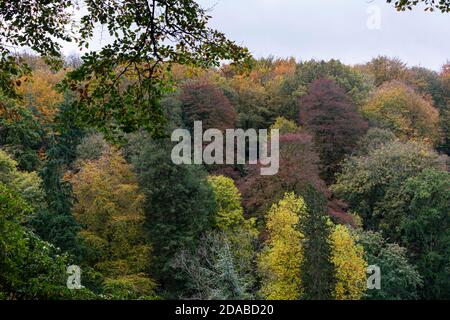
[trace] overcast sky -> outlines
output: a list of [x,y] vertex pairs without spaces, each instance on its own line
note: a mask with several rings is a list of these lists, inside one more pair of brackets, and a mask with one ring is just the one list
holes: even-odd
[[[450,14],[424,12],[420,7],[411,12],[398,12],[384,0],[214,0],[197,0],[204,8],[211,8],[211,26],[223,31],[230,38],[247,47],[257,57],[272,55],[283,57],[292,56],[299,60],[337,58],[346,63],[354,64],[367,61],[379,54],[398,57],[410,65],[419,65],[436,70],[450,57]],[[375,28],[377,20],[377,8],[379,8],[380,18],[379,29]],[[371,29],[367,26],[368,18],[370,23]]]
[[[406,12],[398,12],[384,0],[195,0],[205,8],[209,8],[210,25],[226,34],[229,38],[246,47],[257,57],[265,57],[272,55],[279,57],[294,57],[298,60],[336,58],[347,64],[363,63],[378,55],[384,55],[400,58],[409,65],[418,65],[437,70],[450,58],[450,14],[424,12],[422,7]],[[91,49],[99,49],[105,41],[106,36],[99,36],[100,30],[90,45]],[[66,55],[76,51],[75,45],[65,44],[63,50]]]

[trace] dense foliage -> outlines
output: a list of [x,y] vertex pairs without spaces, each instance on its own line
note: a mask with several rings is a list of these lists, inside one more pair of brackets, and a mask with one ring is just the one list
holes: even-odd
[[[338,61],[297,61],[293,58],[250,58],[248,52],[208,25],[208,13],[193,0],[82,1],[82,14],[71,0],[0,1],[0,299],[326,299],[347,300],[370,299],[450,299],[450,181],[448,155],[450,151],[450,63],[444,64],[440,72],[407,65],[399,59],[379,56],[364,64],[351,66]],[[176,165],[170,157],[174,142],[168,138],[176,127],[191,130],[195,120],[203,120],[203,129],[279,129],[279,172],[273,176],[260,176],[261,160],[255,164],[212,164]],[[82,56],[60,57],[61,41],[75,41],[80,48],[87,48],[97,26],[102,27],[112,40],[97,50],[88,51]],[[448,11],[448,0],[436,1],[395,1],[399,10],[424,2],[429,8]],[[373,290],[367,286],[368,266],[380,268],[382,287]],[[68,266],[81,267],[81,287],[69,289]],[[38,55],[14,52],[16,46],[27,46]]]
[[339,169],[339,163],[343,160],[344,156],[354,150],[359,137],[364,134],[367,126],[361,115],[356,112],[356,108],[352,105],[342,89],[331,80],[320,79],[311,83],[309,87],[306,95],[301,98],[300,103],[300,122],[304,124],[305,128],[311,131],[314,137],[314,141],[319,153],[321,164],[322,177],[329,182],[333,180],[334,175]]
[[385,83],[379,87],[362,110],[369,120],[375,122],[378,126],[392,130],[398,137],[417,140],[422,139],[425,143],[436,144],[439,140],[438,124],[439,120],[438,116],[438,112],[431,104],[431,103],[402,83],[394,81]]

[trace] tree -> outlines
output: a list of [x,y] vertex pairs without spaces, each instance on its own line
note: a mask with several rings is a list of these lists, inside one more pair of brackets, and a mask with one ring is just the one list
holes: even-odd
[[223,78],[216,77],[230,99],[235,106],[238,112],[238,126],[242,128],[267,128],[274,120],[278,116],[286,116],[287,111],[285,107],[287,101],[290,101],[290,92],[285,92],[280,90],[285,78],[294,74],[296,66],[295,58],[281,59],[270,56],[266,58],[252,59],[249,68],[244,69],[238,66],[232,65],[224,65],[220,70],[220,74]]
[[208,176],[208,182],[212,188],[215,199],[217,211],[215,218],[216,229],[223,234],[223,237],[227,244],[235,262],[235,268],[242,276],[247,284],[248,290],[251,289],[255,282],[254,272],[255,244],[258,234],[255,226],[256,222],[255,218],[245,219],[243,213],[243,209],[241,203],[241,196],[232,179],[222,176]]
[[[308,214],[311,210],[306,205],[302,197],[298,197],[293,193],[286,193],[284,198],[270,209],[267,218],[267,240],[258,260],[258,269],[262,279],[261,295],[268,299],[318,299],[327,297],[341,300],[348,299],[356,300],[362,298],[366,287],[366,271],[367,263],[365,259],[363,247],[357,243],[357,236],[346,227],[342,225],[333,225],[323,216],[325,224],[320,227],[315,218]],[[310,232],[310,228],[314,223],[316,232],[307,238],[305,234]],[[317,246],[320,242],[318,237],[325,236],[322,240],[322,246]],[[330,229],[324,233],[324,227]],[[305,281],[311,281],[308,287]],[[309,262],[305,261],[308,256]],[[324,275],[319,273],[325,271]]]
[[449,105],[450,97],[450,80],[449,71],[446,72],[446,66],[444,64],[440,73],[420,67],[414,67],[410,69],[413,79],[409,84],[428,99],[429,96],[432,100],[434,105],[439,112],[439,122],[441,134],[441,139],[437,149],[450,155],[450,128],[449,124],[450,114],[450,109]]
[[42,147],[43,147],[44,128],[39,122],[30,110],[19,104],[13,99],[7,97],[0,92],[0,146],[11,154],[18,163],[20,169],[29,171],[33,171],[39,169],[41,162]]
[[422,139],[426,142],[435,145],[439,140],[439,131],[438,127],[439,121],[439,113],[430,103],[404,84],[400,82],[390,82],[382,85],[377,90],[363,107],[362,111],[371,121],[380,126],[391,130],[399,137],[409,139]]
[[444,84],[438,72],[422,67],[413,67],[409,69],[412,79],[406,82],[417,91],[425,96],[429,96],[433,99],[433,104],[436,108],[440,110],[445,108],[446,104],[445,97],[445,91]]
[[184,249],[177,256],[174,261],[174,266],[182,271],[186,276],[188,280],[187,290],[186,294],[191,298],[198,299],[222,299],[227,300],[244,299],[248,299],[252,297],[248,291],[251,286],[246,282],[245,277],[239,270],[238,264],[233,256],[232,249],[227,236],[220,232],[211,232],[202,237],[201,241],[195,250],[191,251]]
[[[450,12],[450,1],[448,0],[394,0],[396,2],[394,2],[395,6],[398,11],[412,10],[412,7],[420,3],[425,5],[426,6],[424,10],[427,11],[434,11],[435,9],[439,10],[443,13],[447,13]],[[388,4],[393,2],[393,0],[387,0]]]
[[364,256],[364,250],[362,246],[357,243],[357,237],[349,231],[345,225],[336,225],[330,236],[332,245],[332,255],[331,259],[334,265],[336,282],[333,297],[337,300],[358,300],[362,298],[366,289],[366,275],[367,263]]
[[390,58],[386,56],[379,56],[374,58],[369,62],[364,65],[360,65],[355,68],[364,74],[368,74],[372,79],[375,86],[378,87],[384,83],[397,80],[397,81],[401,81],[408,82],[412,80],[412,75],[408,69],[407,65],[398,58]]
[[308,86],[316,80],[323,79],[333,80],[336,84],[344,90],[352,104],[359,108],[364,102],[371,88],[371,86],[357,70],[343,64],[338,60],[333,59],[328,61],[315,61],[317,60],[304,61],[298,64],[294,74],[288,74],[283,81],[277,94],[278,95],[285,98],[280,101],[281,105],[276,108],[279,110],[279,115],[295,122],[298,118],[298,102],[300,98],[307,94]]
[[399,240],[399,228],[401,219],[404,214],[401,210],[394,210],[398,204],[398,198],[402,186],[407,179],[418,175],[426,168],[446,168],[445,162],[435,152],[424,146],[413,142],[403,143],[399,141],[394,141],[383,145],[379,148],[371,150],[367,155],[351,157],[344,162],[341,173],[337,175],[336,183],[330,188],[334,193],[349,204],[351,211],[360,213],[365,227],[371,230],[381,229],[384,236],[388,237],[393,241]]
[[50,130],[51,134],[47,137],[47,148],[45,151],[45,162],[38,174],[42,178],[45,195],[45,202],[47,206],[47,210],[38,212],[29,223],[40,237],[65,251],[70,252],[72,257],[76,259],[80,257],[82,249],[77,240],[77,234],[79,230],[79,226],[72,215],[72,191],[70,183],[64,179],[64,172],[72,163],[76,157],[76,148],[85,133],[75,124],[72,98],[70,95],[66,95],[64,101],[60,106]]
[[[440,127],[443,134],[442,140],[438,146],[439,150],[447,153],[447,137],[449,131],[447,127],[448,119],[448,105],[447,101],[450,96],[450,91],[446,89],[447,85],[445,79],[445,64],[440,73],[421,67],[413,67],[409,68],[402,61],[397,58],[391,58],[384,56],[380,56],[363,65],[358,66],[355,68],[372,79],[377,87],[385,84],[387,87],[389,82],[396,81],[402,82],[417,93],[417,96],[421,96],[429,103],[436,107],[439,112]],[[434,129],[433,133],[437,141],[436,131]],[[398,111],[395,107],[393,111]]]
[[243,210],[241,204],[241,196],[232,179],[222,176],[208,176],[208,181],[212,188],[214,193],[217,209],[216,224],[219,229],[225,232],[233,232],[239,227],[246,223],[245,219],[243,215]]
[[407,247],[412,259],[416,263],[419,272],[423,277],[424,285],[420,292],[422,299],[448,299],[450,295],[450,283],[448,277],[450,267],[450,172],[427,169],[417,175],[407,180],[402,190],[400,207],[404,213],[400,228],[402,235],[402,243]]
[[[158,104],[159,99],[168,86],[165,69],[173,63],[192,64],[203,66],[217,65],[223,59],[241,62],[249,57],[248,51],[229,40],[221,33],[206,26],[210,16],[193,0],[183,1],[162,0],[116,1],[116,2],[85,0],[83,4],[84,11],[78,21],[69,13],[81,11],[77,3],[69,0],[59,0],[50,2],[41,0],[32,0],[16,5],[4,2],[0,3],[0,18],[5,32],[0,35],[1,44],[0,51],[0,59],[2,66],[2,91],[14,93],[13,84],[16,79],[15,75],[21,73],[15,60],[11,56],[11,46],[26,46],[45,57],[52,58],[58,57],[62,42],[75,40],[80,48],[87,48],[94,35],[94,28],[100,25],[105,28],[111,37],[111,41],[99,50],[86,53],[82,58],[82,65],[69,73],[63,85],[77,94],[77,106],[79,113],[79,123],[94,126],[110,134],[116,133],[117,129],[127,132],[134,131],[141,126],[153,132],[160,130],[163,121],[161,108]],[[75,24],[77,28],[70,28]]]
[[302,244],[303,236],[298,228],[300,216],[305,214],[306,208],[303,198],[297,196],[293,193],[286,193],[283,199],[271,207],[267,215],[267,220],[266,225],[268,236],[265,246],[258,259],[258,268],[262,278],[261,295],[267,299],[274,300],[295,300],[303,297],[304,289],[300,272],[303,259]]
[[230,103],[228,99],[221,90],[204,79],[198,79],[200,80],[189,81],[182,86],[180,96],[183,120],[185,127],[193,129],[194,121],[203,121],[203,129],[216,128],[220,130],[231,129],[235,127],[236,119],[234,108]]
[[51,244],[43,241],[32,232],[24,227],[20,222],[32,214],[32,209],[19,195],[0,182],[0,270],[0,299],[68,299],[75,298],[82,299],[95,298],[94,294],[85,288],[74,293],[67,289],[66,284],[67,275],[66,270],[68,259],[67,255],[63,254]]
[[[4,184],[13,191],[18,192],[23,199],[33,207],[33,214],[26,217],[25,221],[26,225],[30,228],[41,238],[51,243],[57,247],[72,254],[70,258],[76,258],[80,253],[80,249],[76,241],[76,234],[78,227],[71,213],[71,199],[67,189],[67,184],[62,183],[59,171],[55,168],[53,162],[49,161],[40,176],[37,172],[22,172],[18,170],[18,164],[13,160],[4,152],[0,149],[0,182]],[[53,189],[53,193],[48,191]]]
[[450,63],[446,63],[442,68],[440,75],[441,82],[443,91],[442,96],[443,101],[440,108],[440,114],[441,126],[443,133],[444,137],[441,149],[448,154],[450,154]]
[[[105,279],[104,284],[107,292],[119,298],[136,298],[144,296],[150,297],[154,294],[155,284],[147,274],[151,249],[146,241],[143,228],[144,218],[143,206],[144,196],[139,190],[137,180],[130,168],[118,151],[112,150],[102,154],[99,159],[85,162],[78,173],[72,176],[70,180],[73,186],[73,193],[77,200],[73,208],[74,216],[82,228],[79,233],[82,242],[87,249],[83,261],[102,274]],[[131,288],[133,292],[126,292]]]
[[42,186],[42,181],[36,172],[22,172],[18,170],[18,163],[11,158],[7,153],[0,149],[0,183],[2,183],[9,188],[20,194],[21,198],[28,203],[32,204],[35,210],[37,210],[45,208],[44,201],[45,195]]
[[273,202],[281,200],[286,192],[294,192],[297,194],[303,194],[306,190],[309,184],[313,185],[318,190],[328,196],[328,192],[325,183],[319,176],[319,160],[318,156],[314,150],[312,137],[305,132],[293,133],[280,136],[280,148],[279,171],[276,175],[268,176],[260,176],[257,166],[246,166],[246,171],[247,175],[237,180],[237,185],[243,196],[243,204],[246,214],[257,217],[263,217],[270,208]]
[[83,162],[91,160],[98,160],[104,152],[108,151],[110,147],[104,139],[101,134],[93,132],[87,135],[82,139],[80,143],[76,148],[76,162],[79,166]]
[[53,72],[46,66],[40,63],[39,67],[33,68],[31,74],[22,77],[17,81],[20,81],[21,85],[17,87],[16,91],[22,98],[22,102],[25,107],[32,111],[41,124],[50,124],[58,111],[58,107],[64,100],[64,95],[56,91],[55,86],[65,77],[65,71]]
[[278,86],[279,80],[283,79],[286,75],[290,75],[294,74],[297,64],[294,57],[284,58],[277,58],[271,55],[269,56],[256,59],[252,60],[251,70],[249,72],[248,76],[255,82],[261,83],[266,89],[268,89],[273,86]]
[[328,182],[334,181],[334,175],[339,169],[339,164],[346,154],[349,154],[356,146],[357,140],[367,130],[367,125],[346,96],[344,90],[340,89],[332,80],[322,79],[311,83],[308,88],[308,94],[300,99],[300,123],[304,124],[306,129],[311,131],[314,137],[314,141],[318,150],[322,166],[322,177]]
[[336,273],[332,259],[332,246],[330,238],[332,230],[326,212],[324,196],[311,187],[306,192],[304,197],[306,202],[306,214],[300,218],[300,229],[305,240],[303,242],[303,259],[301,263],[301,279],[305,294],[305,298],[309,300],[324,300],[331,299],[336,287]]
[[278,117],[274,120],[276,121],[271,125],[270,130],[278,129],[280,135],[291,134],[299,133],[300,129],[294,121],[288,120],[282,117]]
[[450,155],[450,108],[449,108],[442,110],[442,111],[440,119],[441,127],[444,136],[441,144],[439,147],[439,149],[446,153],[448,155]]
[[212,228],[216,211],[214,197],[211,187],[207,184],[205,172],[198,166],[184,165],[176,165],[171,161],[170,154],[172,144],[166,139],[151,140],[148,138],[142,141],[136,141],[144,146],[132,159],[133,166],[138,178],[140,187],[145,196],[144,208],[145,216],[145,228],[153,247],[153,254],[152,273],[163,288],[169,291],[172,296],[183,290],[183,279],[177,279],[172,264],[175,255],[182,248],[189,250],[194,248],[203,234]]
[[391,131],[387,129],[383,129],[375,127],[368,129],[367,133],[358,141],[357,151],[356,149],[356,154],[361,156],[369,154],[373,150],[377,149],[388,143],[390,143],[396,140],[395,134]]
[[237,126],[240,128],[247,129],[251,128],[256,129],[267,129],[273,121],[274,113],[271,107],[268,103],[269,97],[267,92],[264,87],[259,83],[254,81],[248,76],[238,74],[224,84],[224,91],[236,109],[237,115]]
[[381,277],[381,289],[375,289],[367,290],[365,294],[365,299],[384,300],[409,300],[418,298],[418,292],[423,283],[423,280],[416,268],[409,260],[406,248],[402,247],[395,243],[390,243],[382,236],[380,232],[364,231],[358,231],[357,243],[364,247],[364,255],[369,265],[374,265],[380,267]]

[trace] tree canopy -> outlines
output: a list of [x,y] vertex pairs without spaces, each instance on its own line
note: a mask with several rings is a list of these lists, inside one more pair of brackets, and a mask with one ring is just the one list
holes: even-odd
[[[19,1],[0,1],[0,300],[135,299],[284,299],[289,300],[450,299],[450,176],[449,172],[450,136],[450,65],[447,61],[439,71],[410,65],[396,57],[379,56],[359,65],[349,65],[337,60],[297,60],[293,58],[252,58],[249,51],[210,26],[209,11],[194,0],[27,0]],[[176,164],[171,156],[175,142],[169,139],[174,129],[191,130],[195,120],[203,121],[203,128],[268,130],[269,138],[277,137],[270,129],[280,130],[278,149],[271,149],[272,161],[279,155],[279,169],[275,175],[260,175],[264,160],[260,148],[255,163],[213,164]],[[449,13],[449,0],[387,0],[402,11],[417,6]],[[381,287],[373,290],[367,282],[370,270],[381,271]],[[69,41],[82,54],[61,55]],[[70,286],[75,275],[81,286]],[[266,141],[262,134],[258,140],[260,146]],[[278,145],[272,138],[270,147]]]
[[[10,54],[15,47],[26,46],[45,57],[50,61],[58,60],[62,41],[73,41],[81,48],[88,48],[96,27],[103,26],[112,40],[98,50],[87,52],[82,58],[81,66],[67,74],[62,87],[71,90],[77,94],[77,110],[79,114],[79,123],[92,126],[109,134],[116,134],[118,130],[130,132],[142,127],[154,133],[160,132],[164,119],[159,103],[162,94],[170,88],[166,73],[172,63],[189,64],[205,67],[216,65],[223,59],[241,62],[249,57],[248,51],[227,39],[223,33],[208,27],[209,16],[195,1],[189,0],[184,1],[162,0],[116,1],[112,2],[84,0],[82,4],[85,9],[82,13],[76,2],[69,0],[46,1],[40,0],[29,0],[16,5],[4,1],[0,4],[1,32],[0,60],[2,77],[1,88],[4,93],[14,95],[17,76],[28,73],[28,69]],[[77,19],[77,15],[72,12],[80,12],[81,18]]]
[[413,6],[415,6],[419,4],[424,4],[425,6],[425,11],[429,10],[430,11],[439,10],[444,13],[449,12],[450,12],[450,1],[448,0],[387,0],[388,4],[394,2],[395,7],[400,11],[405,11],[406,9],[411,10],[412,10]]

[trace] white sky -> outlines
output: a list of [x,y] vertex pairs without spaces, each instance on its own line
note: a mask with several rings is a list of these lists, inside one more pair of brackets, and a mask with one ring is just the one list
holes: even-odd
[[[210,0],[196,0],[205,8],[210,8],[209,13],[212,17],[209,25],[223,32],[231,39],[242,45],[247,46],[256,57],[273,55],[277,57],[294,57],[298,60],[338,58],[345,63],[352,64],[365,62],[380,54],[399,58],[410,65],[418,65],[437,70],[450,58],[450,14],[424,12],[422,7],[418,7],[411,12],[398,12],[384,0]],[[367,24],[369,17],[375,17],[367,12],[371,6],[379,7],[380,29],[368,29]],[[63,51],[67,54],[73,51],[73,47],[65,45]],[[94,48],[100,45],[100,37],[94,40]]]
[[[338,58],[342,61],[350,64],[364,62],[380,54],[399,57],[410,65],[420,65],[436,70],[450,58],[450,14],[424,12],[419,6],[412,12],[398,12],[384,0],[211,0],[198,0],[204,8],[212,8],[210,15],[212,16],[211,25],[222,31],[232,39],[246,46],[258,57],[272,55],[283,57],[292,56],[301,60],[313,58],[322,59]],[[369,29],[366,24],[369,17],[368,8],[374,5],[380,7],[380,29]]]

